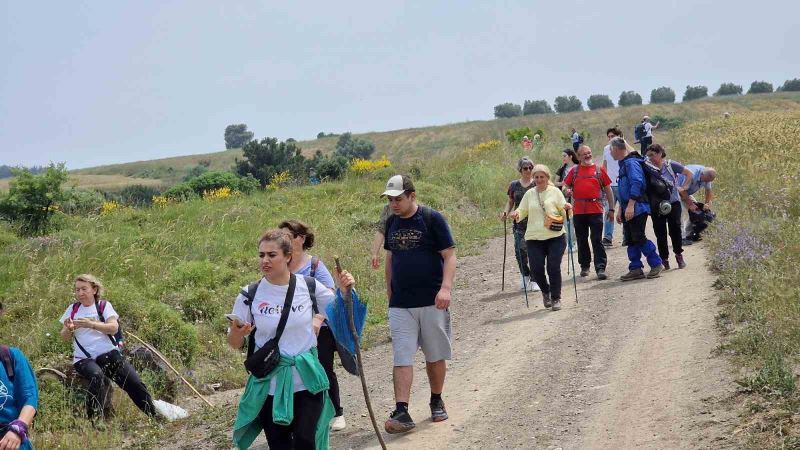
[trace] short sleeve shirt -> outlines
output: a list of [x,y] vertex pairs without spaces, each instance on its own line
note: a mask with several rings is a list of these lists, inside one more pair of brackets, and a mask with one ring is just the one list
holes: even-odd
[[603,206],[601,201],[602,195],[602,187],[611,185],[611,181],[604,169],[599,168],[602,181],[602,186],[599,181],[597,175],[598,166],[594,165],[589,166],[579,165],[570,172],[565,180],[566,185],[573,185],[574,214],[603,214]]
[[[662,166],[661,171],[662,177],[667,180],[671,180],[675,187],[672,191],[670,202],[674,203],[680,201],[680,198],[677,186],[679,186],[678,181],[678,174],[682,173],[684,169],[683,165],[675,161],[670,160]],[[669,170],[668,167],[668,163],[669,165]]]
[[[512,201],[513,201],[514,209],[518,208],[521,201],[525,193],[530,189],[535,187],[535,183],[531,182],[527,187],[523,186],[519,180],[515,180],[510,184],[508,189],[507,194]],[[527,219],[514,224],[514,228],[521,230],[525,230],[527,226]]]
[[612,157],[610,150],[610,145],[605,145],[603,152],[603,157],[606,164],[606,170],[609,177],[611,181],[611,186],[617,186],[619,173],[619,162]]
[[644,137],[652,137],[652,131],[653,125],[649,122],[645,122],[643,125],[644,130],[645,134]]
[[[255,348],[258,349],[275,336],[288,289],[288,285],[274,285],[268,282],[266,278],[261,278],[251,306],[245,303],[245,296],[240,293],[236,298],[232,312],[247,322],[256,325]],[[279,341],[280,354],[287,356],[295,356],[317,346],[317,337],[313,331],[312,322],[314,313],[307,285],[302,275],[295,275],[296,285],[290,312],[282,335]],[[331,290],[316,280],[316,296],[319,312],[324,315],[327,307],[335,298]],[[294,393],[306,389],[296,369],[293,366]],[[276,380],[272,378],[270,388],[270,395],[274,394]]]
[[419,206],[414,214],[408,218],[395,217],[389,221],[388,229],[384,241],[384,249],[391,251],[391,297],[388,306],[399,308],[410,308],[434,305],[436,295],[441,287],[443,279],[443,258],[439,252],[455,246],[451,231],[444,217],[437,211],[431,209],[430,229],[426,227],[422,206]]
[[[73,363],[81,360],[87,357],[76,343],[76,339],[89,354],[93,358],[116,349],[108,335],[97,330],[85,328],[78,328],[73,334]],[[100,321],[95,303],[88,307],[81,304],[73,319],[88,319],[92,321]],[[119,318],[110,301],[106,301],[103,313],[105,322],[112,318]],[[73,306],[70,304],[59,320],[62,324],[70,317]]]
[[[692,180],[687,190],[688,195],[692,195],[699,191],[702,187],[707,190],[712,190],[712,182],[705,182],[701,181],[701,177],[702,173],[705,169],[705,167],[701,165],[686,165],[685,167],[691,171],[693,176]],[[685,177],[681,174],[678,178],[678,182],[681,184],[685,181]]]

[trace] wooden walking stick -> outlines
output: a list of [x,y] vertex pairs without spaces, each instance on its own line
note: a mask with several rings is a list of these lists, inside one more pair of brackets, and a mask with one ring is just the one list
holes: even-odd
[[214,407],[206,398],[195,389],[193,385],[186,380],[170,363],[157,349],[129,331],[125,330],[125,334],[129,335],[142,344],[146,348],[152,352],[168,366],[194,393],[210,407]]
[[501,281],[501,291],[504,291],[505,283],[505,269],[506,261],[507,239],[507,227],[506,218],[504,215],[503,219],[504,231],[504,240],[503,257]]
[[[347,313],[350,331],[355,344],[356,358],[359,376],[361,383],[365,401],[374,431],[383,450],[387,449],[385,442],[377,424],[371,402],[365,378],[359,341],[354,319],[352,295],[349,290],[346,292],[342,289],[343,298]],[[341,274],[342,270],[339,258],[334,258],[337,273]]]

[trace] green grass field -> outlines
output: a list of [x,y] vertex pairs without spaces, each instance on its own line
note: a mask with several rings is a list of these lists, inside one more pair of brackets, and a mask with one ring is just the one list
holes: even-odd
[[[164,186],[165,182],[159,179],[143,178],[138,178],[116,174],[103,175],[95,174],[86,174],[70,173],[66,186],[74,187],[80,189],[93,189],[105,191],[117,191],[127,186],[136,184],[157,187]],[[13,179],[2,179],[0,182],[0,191],[7,191],[10,183]]]
[[[778,263],[751,264],[732,273],[721,267],[733,348],[752,375],[744,380],[754,391],[784,389],[785,410],[797,415],[794,386],[788,391],[785,367],[794,367],[800,343],[797,292],[780,289],[780,277],[797,277],[797,187],[785,193],[778,182],[764,182],[797,146],[790,141],[770,139],[777,129],[795,129],[800,108],[800,94],[774,94],[569,114],[486,121],[364,135],[395,161],[395,167],[361,178],[352,176],[340,182],[270,191],[212,202],[202,200],[145,209],[122,209],[107,215],[61,216],[62,229],[48,237],[26,239],[15,236],[5,225],[0,229],[0,299],[8,311],[0,327],[5,342],[23,349],[36,368],[67,363],[72,346],[58,338],[58,318],[70,303],[73,276],[87,271],[101,277],[126,329],[152,342],[200,384],[220,381],[225,389],[243,385],[242,355],[227,348],[224,340],[225,318],[240,287],[258,278],[255,241],[263,230],[291,217],[307,221],[317,233],[317,245],[310,251],[329,263],[337,255],[357,279],[357,287],[370,305],[366,345],[385,336],[386,301],[382,272],[369,269],[369,248],[383,202],[378,196],[388,175],[414,167],[422,172],[416,182],[421,201],[444,212],[453,229],[460,255],[476,253],[487,238],[503,234],[497,215],[505,199],[506,184],[517,176],[514,165],[522,150],[501,144],[477,146],[479,142],[502,137],[505,129],[522,126],[542,127],[551,138],[538,159],[555,169],[562,146],[557,137],[573,126],[591,131],[590,146],[601,148],[606,127],[620,123],[628,132],[644,112],[688,120],[686,127],[656,133],[656,141],[666,144],[671,156],[684,162],[715,165],[720,171],[718,208],[721,216],[718,227],[757,226],[762,215],[776,225]],[[175,426],[153,426],[120,394],[121,413],[102,434],[87,425],[78,402],[59,385],[42,382],[42,408],[33,435],[37,448],[83,449],[87,446],[157,448],[158,437],[176,430]],[[774,287],[758,296],[734,289],[752,277]],[[94,169],[118,177],[134,175],[121,165]],[[747,351],[740,336],[754,336],[754,348],[766,347],[769,352]],[[781,201],[783,216],[758,201]],[[216,165],[237,153],[220,152]],[[797,167],[793,162],[782,174],[793,177]],[[767,198],[748,194],[748,189],[762,189]],[[317,143],[332,148],[336,138],[326,138]],[[191,166],[209,154],[184,159]],[[731,245],[720,239],[716,252]],[[148,383],[156,386],[159,379],[146,375]],[[763,346],[764,338],[776,342],[776,346]],[[729,120],[721,118],[724,111],[733,113]],[[163,168],[158,161],[141,163]],[[176,168],[182,158],[171,158]],[[760,156],[769,154],[766,166]]]

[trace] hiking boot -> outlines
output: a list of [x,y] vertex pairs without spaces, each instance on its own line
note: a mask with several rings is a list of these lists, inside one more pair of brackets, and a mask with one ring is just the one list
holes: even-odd
[[609,277],[606,274],[604,269],[599,269],[596,271],[597,279],[600,280],[605,280]]
[[661,264],[651,268],[646,277],[649,279],[659,277],[661,272],[664,270],[665,266]]
[[606,248],[610,248],[613,246],[612,241],[612,240],[607,238],[603,238],[602,241],[602,245]]
[[537,292],[541,291],[541,289],[537,283],[532,279],[530,279],[528,286],[529,286],[529,290],[533,292]]
[[444,403],[442,399],[437,399],[430,402],[432,403],[429,404],[431,411],[432,422],[440,422],[448,419],[448,415],[446,411]]
[[624,238],[621,244],[621,246],[626,247],[624,246],[628,246],[628,241],[625,239]]
[[666,259],[662,259],[662,263],[664,270],[670,270],[670,264],[668,260],[668,259],[664,258]]
[[551,311],[556,311],[561,310],[561,304],[560,299],[553,299],[551,309]]
[[624,282],[638,279],[642,279],[645,278],[645,274],[641,268],[637,268],[639,269],[634,269],[625,274],[620,277],[620,280]]
[[342,414],[338,416],[336,416],[331,420],[330,427],[331,431],[340,431],[346,428],[346,423],[345,419]]
[[384,426],[387,433],[392,434],[398,434],[407,432],[411,430],[416,426],[408,412],[395,410],[390,416],[390,418],[386,421]]
[[589,272],[589,268],[581,268],[580,275],[581,277],[585,277],[588,276]]
[[552,306],[552,302],[549,293],[546,293],[542,292],[543,302],[545,308],[549,308]]
[[678,266],[679,269],[683,269],[686,268],[686,264],[685,262],[682,254],[677,254],[675,256]]

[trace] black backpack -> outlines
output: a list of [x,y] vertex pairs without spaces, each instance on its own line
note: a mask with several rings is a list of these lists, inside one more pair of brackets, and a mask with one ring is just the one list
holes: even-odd
[[[661,202],[666,201],[670,202],[675,188],[673,180],[669,180],[664,177],[660,168],[655,166],[646,160],[640,159],[639,161],[643,169],[645,182],[645,194],[651,208],[651,214],[655,216],[659,213],[659,206]],[[666,164],[671,164],[668,160]]]
[[578,137],[578,142],[579,144],[583,144],[584,143],[584,139],[583,135],[579,134]]
[[639,123],[634,129],[634,136],[636,141],[640,141],[641,139],[645,137],[646,133],[645,130],[644,123]]

